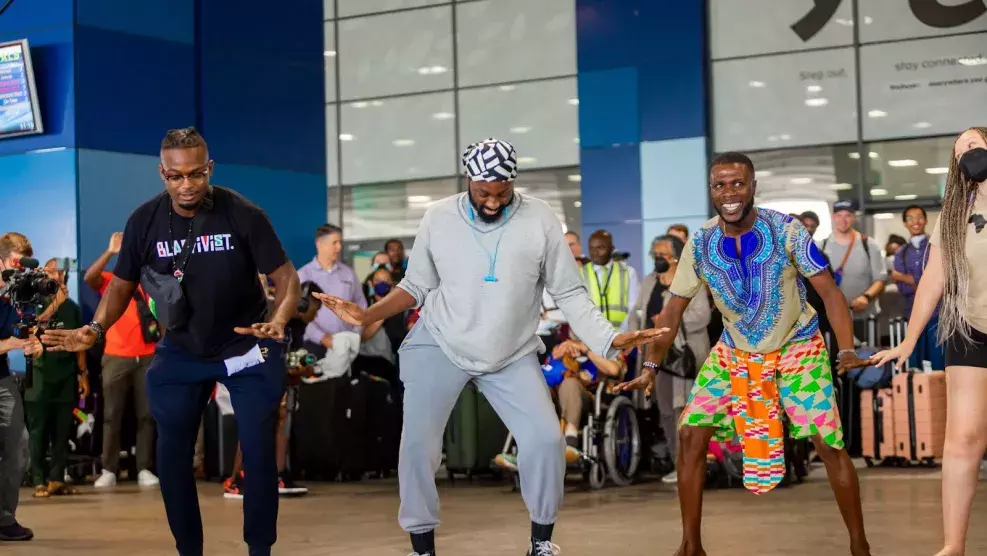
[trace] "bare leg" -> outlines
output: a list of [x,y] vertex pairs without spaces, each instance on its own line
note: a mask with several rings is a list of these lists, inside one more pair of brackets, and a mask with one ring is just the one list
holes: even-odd
[[679,432],[679,442],[677,458],[678,488],[683,529],[682,543],[675,556],[706,556],[702,546],[701,533],[702,501],[706,475],[706,454],[714,431],[713,427],[682,426]]
[[947,390],[948,401],[946,433],[942,470],[943,523],[945,536],[945,546],[939,556],[964,556],[965,546],[972,505],[978,480],[979,466],[987,444],[987,370],[975,367],[952,366],[947,368]]
[[814,435],[813,440],[817,453],[824,463],[829,481],[836,498],[840,511],[850,536],[851,554],[855,556],[869,556],[870,552],[864,529],[858,478],[852,462],[845,449],[836,449],[826,444],[820,435]]
[[241,448],[239,442],[238,442],[234,460],[233,465],[231,477],[235,478],[239,476],[242,470],[242,455]]

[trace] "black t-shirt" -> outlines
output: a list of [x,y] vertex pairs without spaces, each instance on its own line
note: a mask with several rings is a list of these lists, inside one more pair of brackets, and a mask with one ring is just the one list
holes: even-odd
[[[261,209],[239,194],[228,189],[213,186],[212,207],[200,209],[194,220],[199,228],[193,250],[183,271],[182,285],[190,313],[189,326],[179,330],[168,330],[166,335],[169,342],[196,356],[215,361],[244,354],[257,343],[256,337],[239,335],[232,329],[265,321],[267,300],[257,273],[269,274],[287,262],[287,256],[267,216]],[[161,274],[173,274],[172,259],[181,253],[194,221],[170,210],[171,199],[164,192],[134,211],[126,224],[123,243],[114,272],[117,277],[130,282],[139,282],[142,268],[146,266]],[[173,237],[169,232],[169,213]],[[178,259],[179,265],[185,260],[183,256]]]

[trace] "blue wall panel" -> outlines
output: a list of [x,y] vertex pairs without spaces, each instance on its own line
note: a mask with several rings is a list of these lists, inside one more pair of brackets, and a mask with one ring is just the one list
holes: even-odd
[[706,140],[700,136],[696,138],[642,143],[640,147],[641,151],[641,195],[640,199],[643,219],[672,218],[680,216],[697,216],[704,217],[708,212],[708,200],[709,194],[706,170]]
[[131,1],[109,0],[78,0],[77,25],[190,44],[194,44],[194,0],[141,0]]
[[[41,153],[0,156],[0,177],[2,181],[0,188],[0,206],[5,208],[0,234],[8,232],[18,232],[23,234],[31,241],[35,256],[42,264],[51,257],[64,257],[75,258],[77,250],[76,239],[76,192],[75,151],[70,148]],[[13,352],[10,358],[12,369],[19,371],[24,371],[24,358],[19,352]],[[77,297],[76,275],[70,277],[70,295]]]
[[168,129],[194,125],[196,120],[194,65],[194,48],[190,45],[80,26],[76,31],[78,70],[77,97],[79,109],[77,145],[82,148],[153,155],[158,154],[161,140]]
[[262,166],[305,173],[326,174],[323,34],[322,5],[310,0],[285,0],[273,11],[266,1],[209,0],[198,2],[199,32],[197,38],[201,52],[201,125],[216,159],[228,163]]
[[706,136],[706,114],[705,73],[701,52],[691,56],[677,56],[662,62],[647,64],[640,69],[639,88],[641,141],[652,141]]
[[45,29],[60,26],[72,26],[73,20],[74,4],[76,0],[19,0],[10,3],[7,9],[0,16],[0,35],[6,35],[13,31],[18,32],[30,32],[37,29]]
[[308,262],[314,255],[314,245],[313,241],[315,229],[326,223],[327,190],[324,174],[311,174],[283,171],[250,166],[228,165],[217,160],[213,183],[238,191],[265,211],[272,222],[279,237],[296,268]]
[[639,11],[639,0],[577,0],[577,63],[580,72],[614,68],[634,65],[639,55],[639,38],[636,31]]
[[[23,153],[36,150],[66,147],[71,148],[75,146],[75,100],[73,46],[73,28],[69,25],[52,27],[26,32],[6,27],[8,14],[17,8],[13,7],[0,17],[0,42],[28,38],[33,63],[44,134],[0,140],[0,155]],[[24,4],[16,3],[11,6]]]
[[80,149],[78,153],[79,205],[79,254],[80,266],[84,269],[105,251],[110,235],[115,232],[123,232],[128,216],[139,206],[165,189],[157,169],[159,158],[154,156]]
[[[638,231],[638,237],[617,247],[635,253],[632,264],[640,270],[650,269],[650,261],[642,261],[641,255],[647,252],[654,236],[664,233],[670,223],[684,223],[693,228],[707,219],[708,204],[705,183],[707,121],[705,4],[702,0],[576,0],[582,189],[584,229],[603,227]],[[626,90],[633,81],[637,91]]]
[[638,110],[638,82],[636,69],[632,67],[580,73],[578,80],[580,141],[581,148],[609,146],[616,144],[632,144],[638,142],[640,133]]
[[641,219],[640,190],[640,166],[639,149],[637,145],[594,149],[584,149],[581,154],[582,222],[586,225],[594,225],[606,222],[621,222]]

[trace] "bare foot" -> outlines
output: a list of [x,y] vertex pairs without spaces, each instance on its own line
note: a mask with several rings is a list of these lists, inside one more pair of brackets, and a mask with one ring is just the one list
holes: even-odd
[[937,553],[936,556],[963,556],[963,550],[957,550],[947,546]]
[[869,545],[865,542],[858,544],[851,543],[851,556],[871,556]]
[[706,554],[700,543],[695,544],[683,541],[675,555],[676,556],[706,556]]

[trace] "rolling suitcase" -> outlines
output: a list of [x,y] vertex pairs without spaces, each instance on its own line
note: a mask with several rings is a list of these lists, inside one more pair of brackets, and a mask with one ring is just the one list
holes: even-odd
[[222,481],[232,476],[233,467],[238,441],[237,423],[234,415],[223,415],[215,400],[210,400],[206,407],[203,415],[204,471],[208,481]]
[[368,471],[386,478],[397,468],[402,428],[402,407],[390,382],[374,375],[366,375],[369,380],[367,420],[369,439],[367,461]]
[[470,481],[476,473],[499,473],[499,468],[493,464],[494,457],[502,451],[504,440],[508,433],[507,428],[474,383],[470,382],[464,387],[448,421],[444,436],[444,447],[446,454],[445,468],[451,481],[458,474],[465,474]]
[[943,370],[927,373],[911,370],[898,374],[893,378],[895,435],[897,452],[908,462],[931,467],[936,466],[936,460],[942,458],[945,439],[947,406],[946,393],[946,374]]
[[[861,420],[861,454],[869,468],[877,461],[883,466],[900,464],[901,462],[896,446],[894,409],[895,400],[891,386],[894,366],[894,361],[882,367],[868,367],[857,372],[857,379],[870,387],[861,389],[860,394]],[[898,345],[904,338],[904,322],[900,317],[889,323],[891,347]],[[876,342],[876,319],[872,316],[869,322],[869,342]],[[876,346],[857,352],[862,356],[870,356],[877,352]]]

